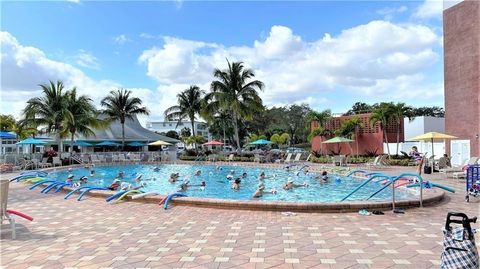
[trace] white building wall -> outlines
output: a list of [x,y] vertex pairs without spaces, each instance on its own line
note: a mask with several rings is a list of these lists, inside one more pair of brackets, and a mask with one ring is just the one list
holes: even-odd
[[404,133],[405,141],[409,141],[412,138],[419,135],[429,132],[436,132],[445,133],[445,119],[443,118],[429,117],[423,116],[421,117],[416,117],[412,122],[407,118],[404,119]]

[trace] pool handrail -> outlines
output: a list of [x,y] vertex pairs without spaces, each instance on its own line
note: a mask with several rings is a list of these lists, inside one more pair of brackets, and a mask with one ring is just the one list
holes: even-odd
[[[384,186],[369,197],[365,200],[368,200],[376,195],[396,181],[405,177],[415,177],[418,179],[420,186],[420,197],[419,201],[420,203],[420,207],[423,207],[423,178],[421,175],[413,173],[403,173],[399,175],[394,177],[390,177],[390,182],[389,182]],[[395,188],[393,188],[392,191],[392,204],[394,208],[395,200]]]
[[350,177],[352,175],[356,173],[364,173],[364,174],[368,172],[369,171],[363,170],[354,170],[352,171],[346,175],[346,177]]
[[346,196],[342,199],[340,200],[342,201],[346,200],[348,198],[360,189],[367,184],[372,180],[375,178],[381,177],[386,178],[390,178],[390,176],[382,174],[375,174],[363,182],[352,191]]

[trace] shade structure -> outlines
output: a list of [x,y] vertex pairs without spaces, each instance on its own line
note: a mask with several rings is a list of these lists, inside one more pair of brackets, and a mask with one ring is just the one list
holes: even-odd
[[258,140],[257,140],[253,142],[249,143],[249,145],[264,145],[271,144],[274,142],[263,139],[260,139]]
[[0,138],[5,139],[15,139],[16,137],[15,133],[14,135],[13,133],[0,131]]
[[101,142],[95,145],[98,146],[120,146],[121,144],[111,141],[105,141]]
[[[93,146],[93,144],[83,141],[76,141],[72,144],[75,146],[89,147]],[[70,145],[71,143],[72,142],[69,141],[65,142],[65,144]]]
[[45,141],[33,138],[28,138],[26,139],[21,141],[15,144],[20,145],[42,145],[47,143]]
[[127,144],[128,146],[135,147],[140,147],[145,146],[145,143],[139,142],[131,142]]
[[172,144],[161,140],[157,140],[157,141],[150,143],[147,145],[153,146],[157,146],[168,145],[172,145]]
[[332,138],[321,143],[324,143],[322,144],[336,143],[340,143],[353,142],[354,140],[342,137],[336,137]]
[[427,132],[427,133],[414,137],[408,140],[417,141],[431,141],[432,147],[432,156],[434,156],[434,141],[449,139],[454,139],[459,138],[454,136],[442,133],[436,132]]
[[211,145],[212,146],[221,145],[225,144],[219,141],[213,140],[208,142],[207,142],[201,145],[207,146]]

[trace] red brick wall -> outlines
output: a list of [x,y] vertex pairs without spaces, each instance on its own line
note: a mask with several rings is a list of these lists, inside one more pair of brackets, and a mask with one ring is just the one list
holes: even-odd
[[[445,98],[445,112],[446,110],[445,123],[446,133],[457,136],[462,139],[468,139],[471,141],[470,150],[472,156],[480,156],[480,145],[478,136],[480,133],[480,1],[464,1],[444,11],[444,62]],[[448,143],[446,152],[450,151]]]
[[[379,123],[372,126],[369,121],[370,114],[361,114],[355,116],[358,116],[362,122],[363,128],[360,128],[354,142],[349,143],[331,144],[320,144],[324,141],[329,139],[328,138],[316,137],[312,140],[312,150],[320,152],[321,151],[325,154],[331,154],[331,150],[336,152],[340,149],[342,154],[357,154],[357,150],[360,155],[366,154],[368,151],[372,152],[376,150],[378,154],[383,153],[383,134]],[[341,127],[341,122],[349,119],[353,116],[342,116],[333,118],[326,124],[326,128],[333,131]],[[386,126],[388,141],[391,143],[396,143],[396,138],[397,126],[395,122],[392,122]],[[404,131],[403,120],[400,127],[400,142],[404,142]],[[314,122],[311,125],[312,129],[318,127],[318,123]]]

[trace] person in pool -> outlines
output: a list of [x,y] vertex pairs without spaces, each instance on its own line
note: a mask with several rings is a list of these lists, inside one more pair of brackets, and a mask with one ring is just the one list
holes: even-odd
[[198,176],[196,177],[201,176],[201,170],[197,170],[194,175],[194,176]]
[[180,181],[179,178],[179,173],[171,173],[169,178],[169,182],[171,183],[175,183],[176,181]]
[[88,178],[86,176],[82,176],[79,180],[80,185],[83,185],[88,183]]
[[306,183],[302,184],[295,184],[292,178],[289,178],[287,182],[283,187],[284,190],[288,190],[299,187],[306,187],[307,185]]
[[118,189],[120,186],[120,179],[116,178],[115,178],[111,185],[106,188],[113,191],[114,191]]
[[160,168],[158,167],[156,167],[152,170],[155,172],[159,172],[160,170]]
[[323,170],[325,171],[322,171],[322,173],[316,176],[315,175],[315,179],[316,179],[322,182],[327,182],[328,180],[328,175],[327,171]]
[[64,182],[66,183],[73,184],[74,176],[73,174],[69,174],[67,177],[66,181]]
[[236,178],[233,183],[231,187],[234,190],[239,190],[240,188],[241,179],[240,178]]
[[205,181],[202,181],[201,184],[195,185],[189,184],[189,180],[185,180],[180,186],[180,188],[176,191],[179,192],[183,192],[187,191],[189,187],[193,187],[197,186],[200,187],[201,190],[205,188],[206,184]]
[[119,171],[118,176],[117,174],[117,178],[123,178],[125,174],[123,171]]
[[246,176],[248,176],[246,172],[245,171],[242,175],[243,180],[244,179],[248,177]]
[[265,191],[265,185],[262,183],[260,183],[257,188],[257,189],[253,195],[253,198],[259,198],[263,196],[263,194],[275,194],[278,192],[274,189],[273,189],[270,191]]
[[93,169],[91,169],[90,173],[90,177],[94,177],[95,175],[95,170]]
[[261,172],[261,173],[258,178],[259,181],[263,181],[267,178],[264,172]]

